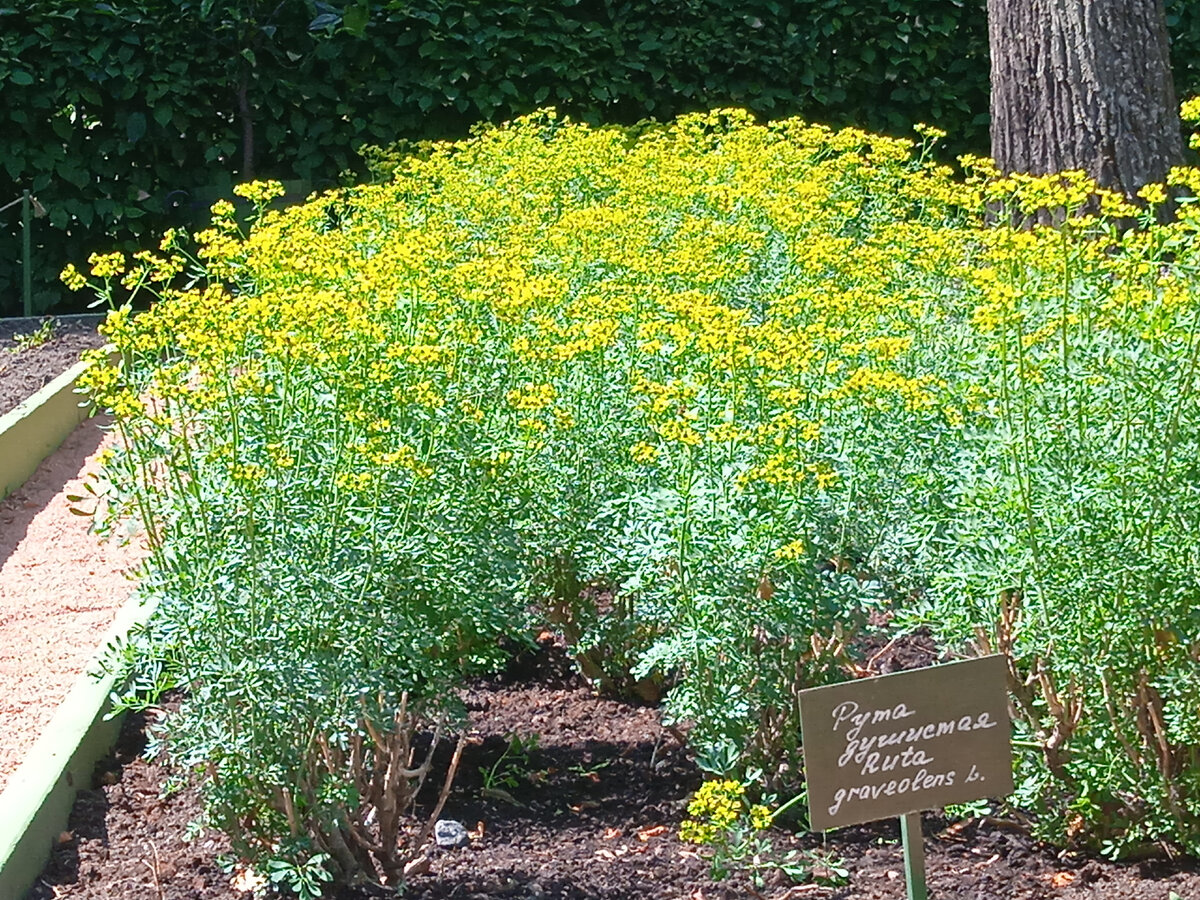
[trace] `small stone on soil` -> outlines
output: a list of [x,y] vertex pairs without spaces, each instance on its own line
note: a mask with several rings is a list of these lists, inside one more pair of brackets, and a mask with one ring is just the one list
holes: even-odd
[[469,846],[470,842],[470,837],[464,825],[456,820],[441,819],[435,823],[434,834],[437,846],[443,848],[459,848]]

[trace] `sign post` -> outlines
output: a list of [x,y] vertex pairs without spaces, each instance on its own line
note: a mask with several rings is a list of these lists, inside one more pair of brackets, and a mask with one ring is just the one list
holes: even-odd
[[925,871],[925,857],[920,812],[913,812],[902,815],[900,819],[908,900],[927,900],[927,889]]
[[893,817],[900,817],[909,900],[927,900],[920,811],[987,797],[1002,797],[1013,791],[1005,658],[996,655],[806,690],[800,693],[801,724],[811,829],[824,830]]

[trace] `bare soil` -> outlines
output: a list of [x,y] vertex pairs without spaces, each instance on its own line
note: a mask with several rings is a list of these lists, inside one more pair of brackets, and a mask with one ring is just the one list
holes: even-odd
[[[704,858],[676,837],[688,800],[702,776],[652,707],[597,697],[575,677],[561,651],[548,640],[539,653],[519,660],[506,674],[477,682],[466,693],[472,739],[444,817],[459,820],[478,835],[467,849],[437,851],[431,873],[414,878],[405,896],[419,900],[576,900],[638,900],[733,900],[737,898],[860,900],[899,900],[905,896],[903,861],[894,823],[848,829],[824,837],[773,829],[779,848],[821,849],[843,859],[851,875],[844,886],[771,884],[756,890],[746,880],[711,881]],[[58,898],[145,900],[247,900],[252,895],[233,886],[242,871],[223,872],[216,859],[229,848],[223,837],[205,830],[189,843],[183,833],[200,809],[194,789],[164,794],[167,765],[140,760],[144,720],[130,718],[115,757],[98,769],[99,787],[81,794],[70,824],[30,900]],[[1015,822],[983,821],[953,824],[928,814],[925,819],[930,896],[936,900],[1102,900],[1167,900],[1172,891],[1184,900],[1200,899],[1200,873],[1194,863],[1115,864],[1038,845]],[[519,767],[518,782],[503,799],[485,792],[482,774],[497,763],[513,735],[537,736],[537,747]],[[928,655],[926,647],[900,646],[885,662]],[[342,893],[338,900],[361,900],[382,896],[377,890],[359,889]]]
[[102,346],[106,340],[95,331],[99,316],[53,319],[48,341],[30,337],[38,335],[43,319],[0,319],[0,415],[10,411],[35,392],[78,361],[83,350]]

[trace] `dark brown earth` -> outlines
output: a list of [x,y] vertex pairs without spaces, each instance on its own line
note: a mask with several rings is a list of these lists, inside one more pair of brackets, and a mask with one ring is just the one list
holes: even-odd
[[[598,698],[571,673],[564,656],[547,642],[540,653],[522,660],[505,675],[477,682],[465,693],[473,735],[445,815],[482,834],[467,849],[437,851],[431,873],[414,878],[405,896],[422,900],[583,900],[733,900],[739,898],[862,900],[899,900],[906,895],[897,828],[891,822],[819,836],[772,829],[777,847],[821,850],[843,859],[850,874],[846,886],[773,884],[755,891],[746,880],[710,881],[706,861],[676,837],[689,795],[700,783],[700,774],[652,707]],[[81,898],[88,900],[245,900],[252,895],[231,886],[239,871],[224,873],[215,860],[229,845],[209,830],[188,843],[183,833],[199,810],[192,789],[162,796],[167,770],[136,757],[143,745],[142,718],[130,719],[115,758],[99,768],[100,788],[80,794],[70,825],[30,900]],[[1200,898],[1200,872],[1194,863],[1117,864],[1039,846],[1015,823],[991,820],[952,824],[928,814],[925,818],[930,894],[936,900],[1067,900]],[[494,767],[514,735],[537,738],[536,747],[512,771],[511,802],[485,793],[481,771]],[[932,644],[924,636],[880,648],[876,666],[929,664]],[[342,894],[340,900],[361,900],[383,894],[362,890]]]
[[82,350],[102,346],[106,340],[95,331],[99,316],[56,318],[47,333],[40,330],[45,319],[0,319],[0,416],[12,410],[21,402],[78,361]]

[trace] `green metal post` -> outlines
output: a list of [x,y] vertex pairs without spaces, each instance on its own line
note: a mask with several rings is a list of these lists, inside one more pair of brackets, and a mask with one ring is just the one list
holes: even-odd
[[31,232],[31,196],[29,190],[24,190],[22,203],[23,259],[23,293],[24,313],[25,317],[33,317],[32,298]]
[[925,856],[920,811],[903,815],[900,820],[907,887],[907,900],[927,900],[928,895],[927,891],[925,867]]

